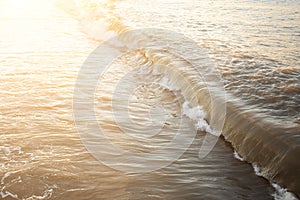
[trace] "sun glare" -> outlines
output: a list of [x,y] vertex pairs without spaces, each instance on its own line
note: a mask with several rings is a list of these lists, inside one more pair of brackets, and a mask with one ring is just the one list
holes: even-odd
[[36,9],[38,2],[35,0],[0,0],[1,4],[0,13],[1,11],[1,16],[6,17],[17,17],[15,18],[22,17],[26,17],[30,16],[32,12]]
[[25,1],[23,0],[19,1],[21,0],[9,0],[8,3],[9,1],[8,5],[10,5],[12,7],[20,9],[25,7],[27,3],[31,1],[26,0]]

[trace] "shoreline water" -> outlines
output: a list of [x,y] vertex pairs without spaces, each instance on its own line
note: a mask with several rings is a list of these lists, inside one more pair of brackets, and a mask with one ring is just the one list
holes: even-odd
[[[198,152],[205,133],[198,132],[195,142],[181,158],[167,167],[156,172],[134,176],[127,176],[105,166],[95,159],[86,150],[80,140],[73,123],[71,103],[73,85],[80,65],[87,53],[97,46],[98,42],[89,42],[83,34],[77,34],[76,21],[58,14],[54,20],[49,20],[46,16],[37,23],[39,15],[33,15],[33,26],[36,34],[44,37],[43,42],[40,47],[34,38],[30,48],[23,48],[26,44],[15,47],[11,47],[10,37],[3,32],[4,46],[8,45],[10,54],[1,59],[5,65],[13,67],[0,73],[4,83],[0,91],[7,96],[2,98],[6,106],[0,110],[2,123],[1,128],[2,132],[0,145],[1,165],[0,175],[1,179],[0,192],[2,198],[29,199],[35,198],[44,199],[63,199],[72,197],[81,199],[96,198],[140,199],[145,196],[150,199],[173,198],[180,198],[199,199],[200,197],[210,199],[270,199],[274,197],[276,200],[294,197],[286,190],[275,184],[258,177],[262,175],[270,180],[274,180],[282,186],[290,188],[298,187],[298,183],[293,169],[297,170],[298,163],[296,158],[298,150],[297,145],[297,125],[283,127],[279,124],[275,125],[268,118],[260,114],[256,116],[254,107],[244,105],[230,96],[227,105],[227,118],[224,135],[209,155],[206,160],[199,160]],[[120,28],[118,33],[128,30],[121,18],[113,14],[113,18],[106,14],[106,23],[102,21],[90,24],[89,28],[83,27],[91,18],[87,17],[79,26],[85,29],[86,34],[92,31],[90,38],[97,36],[98,40],[116,35],[113,28]],[[198,98],[193,104],[202,106],[207,114],[206,121],[210,120],[210,100],[203,89],[203,83],[195,85],[202,93],[197,94]],[[149,63],[171,58],[163,54],[148,53],[146,60]],[[100,114],[106,117],[106,104],[103,100],[109,88],[110,80],[100,95],[104,96],[100,104]],[[238,154],[250,163],[241,162],[233,158],[234,149],[238,149]],[[103,123],[113,133],[118,130],[111,122],[105,119]],[[192,70],[185,79],[191,83],[198,82],[192,78]],[[179,83],[175,76],[167,73],[172,83]],[[73,8],[72,13],[78,18],[83,17]],[[92,29],[103,25],[107,27],[98,31]],[[110,0],[106,5],[109,9],[114,6]],[[176,65],[176,59],[169,59],[173,62],[167,66]],[[173,66],[176,71],[184,70],[184,68]],[[290,133],[289,137],[282,136],[282,132]],[[289,146],[295,146],[291,150],[294,154],[289,153]],[[185,87],[186,94],[193,89]],[[144,56],[137,61],[144,62]],[[26,68],[18,67],[23,65],[24,60]],[[22,33],[27,34],[25,30],[15,35]],[[251,133],[252,137],[244,137]],[[226,141],[233,142],[230,146]],[[92,8],[97,10],[97,5]],[[253,173],[252,164],[256,175]],[[15,53],[21,51],[21,55]],[[46,6],[43,11],[47,11]]]
[[[299,125],[291,123],[290,125],[283,127],[276,121],[272,122],[267,115],[255,112],[255,106],[250,106],[237,101],[235,97],[231,96],[227,105],[226,121],[223,133],[225,140],[230,142],[236,151],[241,155],[250,163],[257,163],[262,170],[265,177],[282,185],[293,191],[299,195],[300,182],[298,181],[300,178],[300,164],[297,160],[297,156],[300,152],[299,143],[297,136],[300,130]],[[128,30],[127,26],[123,23],[121,18],[115,14],[105,17],[103,22],[106,21],[110,25],[106,25],[107,32],[111,31],[115,31],[119,33]],[[197,95],[201,105],[202,105],[207,113],[211,112],[209,105],[210,105],[208,95]],[[88,35],[95,39],[102,39],[103,35],[102,32],[92,31],[91,36],[88,29],[84,29]],[[106,5],[110,4],[114,8],[113,3],[109,1]],[[85,26],[84,22],[92,23],[94,22],[84,21],[82,25]],[[199,91],[203,90],[199,87]],[[208,108],[204,106],[208,104]],[[104,33],[104,38],[107,37]]]

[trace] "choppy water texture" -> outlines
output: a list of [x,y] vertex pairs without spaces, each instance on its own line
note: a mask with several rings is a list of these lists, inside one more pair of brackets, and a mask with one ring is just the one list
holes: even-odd
[[126,23],[134,27],[156,27],[165,28],[180,32],[185,34],[199,43],[202,48],[207,48],[210,54],[217,63],[218,68],[223,76],[225,87],[237,96],[251,104],[255,104],[261,112],[266,113],[271,117],[280,121],[299,123],[300,112],[299,101],[300,87],[299,83],[300,69],[299,57],[300,41],[300,27],[299,22],[300,18],[299,7],[299,2],[295,1],[178,1],[175,3],[172,1],[147,1],[139,0],[134,2],[126,1],[121,1],[116,4],[118,9],[116,11]]
[[[300,66],[299,61],[300,29],[299,3],[295,1],[164,1],[109,1],[105,3],[93,1],[50,1],[27,0],[20,3],[7,0],[0,0],[0,103],[0,197],[7,199],[275,199],[294,199],[292,194],[268,181],[281,180],[284,187],[287,181],[277,176],[271,177],[277,171],[264,162],[286,162],[292,167],[300,164],[296,160],[290,161],[288,155],[292,146],[297,150],[299,146],[300,92]],[[185,114],[183,104],[190,98],[180,91],[187,90],[183,85],[176,85],[180,80],[155,71],[152,67],[156,61],[166,65],[179,65],[183,63],[160,52],[151,54],[141,50],[125,54],[114,61],[111,69],[101,80],[95,91],[95,111],[98,122],[113,143],[129,151],[142,153],[149,152],[166,143],[173,137],[178,120],[182,120],[187,135],[191,130],[199,129],[193,143],[178,160],[159,170],[142,174],[126,174],[102,164],[85,148],[75,127],[72,104],[75,82],[82,63],[101,41],[130,29],[147,27],[163,28],[179,32],[192,39],[208,52],[224,80],[225,89],[228,93],[229,110],[230,116],[225,122],[226,134],[220,138],[211,153],[204,160],[198,157],[199,149],[205,136],[211,130],[203,116],[195,127],[191,110]],[[114,93],[116,85],[126,71],[135,68],[132,75],[123,80],[123,91],[133,83],[141,79],[159,83],[140,86],[130,97],[128,110],[131,114],[134,123],[128,123],[120,118],[126,130],[134,131],[133,138],[123,137],[123,131],[113,117],[111,100],[114,94],[120,109],[127,99],[117,98],[121,93]],[[280,161],[269,157],[274,150],[252,153],[265,145],[258,143],[255,147],[253,140],[243,140],[241,134],[254,134],[262,129],[250,127],[243,121],[232,122],[231,119],[248,119],[251,126],[252,119],[266,121],[268,125],[266,132],[272,125],[279,130],[274,141],[285,141],[286,146],[277,146],[282,157]],[[224,137],[232,142],[243,141],[244,149],[241,144],[233,144],[239,154],[244,156],[250,162],[258,161],[262,163],[262,172],[254,170],[249,163],[239,160],[231,144],[225,141]],[[140,127],[155,122],[153,130],[163,130],[164,134],[153,138],[139,134]],[[148,109],[160,102],[161,115],[157,116],[157,110],[150,114]],[[249,107],[255,114],[256,118],[247,118]],[[188,70],[184,74],[187,78],[191,77]],[[89,120],[88,116],[82,116],[82,120]],[[154,163],[144,163],[143,168]],[[235,102],[243,106],[235,108]],[[233,130],[238,123],[242,126]],[[122,51],[121,47],[115,46],[116,49]],[[264,175],[268,180],[257,175]],[[185,68],[181,65],[180,70]]]

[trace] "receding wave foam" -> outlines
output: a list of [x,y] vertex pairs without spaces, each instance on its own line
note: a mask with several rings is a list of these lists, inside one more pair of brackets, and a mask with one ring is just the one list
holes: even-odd
[[[272,195],[274,198],[274,200],[298,200],[298,198],[291,192],[287,191],[287,189],[282,187],[278,184],[271,181],[270,182],[270,183],[273,187],[275,190],[275,191]],[[256,175],[262,177],[267,178],[262,172],[262,171],[254,162],[252,165],[254,171]],[[234,157],[235,158],[243,162],[245,161],[235,150],[233,155]]]
[[273,194],[274,200],[295,200],[299,199],[297,198],[296,197],[293,193],[289,192],[288,192],[286,188],[282,188],[282,187],[275,183],[272,183],[272,185],[275,189],[277,191]]
[[239,155],[238,154],[235,150],[234,153],[234,158],[235,158],[241,161],[244,161],[244,159]]
[[210,126],[205,119],[206,118],[206,114],[202,108],[199,105],[195,107],[190,107],[189,102],[185,101],[182,106],[183,108],[183,114],[187,116],[192,120],[195,121],[195,126],[198,130],[203,131],[204,131],[213,135],[219,136],[217,134],[212,130]]
[[[279,184],[272,182],[269,183],[273,186],[274,190],[275,188],[275,193],[272,194],[272,195],[274,198],[274,200],[298,200],[298,199],[293,193],[288,191],[287,189],[282,187]],[[266,177],[262,172],[260,168],[255,164],[252,164],[254,171],[257,176],[260,176],[266,178]]]

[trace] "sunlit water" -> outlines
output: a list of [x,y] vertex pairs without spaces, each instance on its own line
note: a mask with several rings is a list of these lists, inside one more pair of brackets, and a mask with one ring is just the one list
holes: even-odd
[[221,73],[225,83],[225,87],[236,95],[250,104],[254,104],[259,108],[260,112],[267,113],[274,119],[280,119],[276,122],[282,121],[299,123],[300,115],[299,105],[300,85],[299,79],[300,75],[299,51],[300,47],[300,15],[299,11],[300,6],[298,1],[233,1],[229,0],[223,1],[175,1],[149,1],[139,0],[134,2],[128,1],[118,1],[116,12],[127,25],[137,28],[154,27],[164,28],[180,32],[197,41],[202,48],[206,48],[215,61]]
[[[19,6],[16,1],[0,0],[0,80],[1,107],[0,112],[0,194],[2,198],[11,199],[273,199],[274,189],[267,180],[257,176],[253,170],[251,165],[234,158],[232,146],[221,139],[210,154],[204,160],[198,157],[199,148],[206,133],[199,130],[189,149],[177,160],[170,165],[159,170],[143,174],[125,174],[102,164],[90,154],[82,143],[73,121],[72,99],[74,87],[78,72],[85,59],[100,42],[90,38],[102,37],[105,31],[92,27],[87,29],[77,21],[73,10],[68,14],[46,1],[29,0]],[[161,27],[183,32],[198,42],[213,55],[224,78],[226,87],[235,94],[250,103],[261,106],[261,111],[269,114],[272,119],[295,123],[299,121],[299,52],[299,8],[296,2],[287,5],[285,18],[291,18],[288,24],[283,23],[277,13],[285,12],[280,5],[274,4],[271,10],[263,1],[255,8],[248,10],[255,2],[243,2],[238,4],[211,2],[172,3],[167,1],[163,4],[152,1],[135,1],[134,5],[125,1],[116,3],[115,13],[119,13],[128,27]],[[143,140],[141,144],[134,140],[122,140],[122,133],[112,117],[110,99],[118,77],[108,73],[103,79],[103,84],[98,86],[95,95],[96,102],[95,109],[99,122],[111,136],[113,142],[128,150],[140,152],[146,152],[155,149],[158,144],[166,142],[172,137],[176,119],[184,119],[188,128],[193,128],[187,116],[180,115],[182,107],[178,103],[184,103],[184,97],[174,98],[175,93],[155,85],[137,89],[131,98],[129,109],[137,124],[127,128],[135,130],[149,122],[148,108],[156,101],[164,102],[164,112],[171,114],[172,121],[160,118],[156,128],[166,129],[164,137],[148,140],[142,135]],[[123,72],[122,67],[126,68],[143,62],[137,53],[125,55],[115,62],[115,66],[121,65],[114,73],[121,76]],[[248,18],[238,13],[247,11],[252,16],[263,18],[265,23],[269,19],[271,23],[252,26],[262,20]],[[151,77],[156,82],[162,82],[162,75]],[[230,18],[219,17],[227,12],[231,12]],[[262,9],[270,10],[262,16]],[[179,14],[174,14],[175,8],[179,8]],[[273,100],[276,93],[278,97],[278,101]],[[262,82],[258,88],[257,82]],[[149,117],[155,118],[155,113]],[[279,35],[269,34],[275,32]],[[252,93],[253,88],[258,89]],[[149,72],[145,72],[149,78]]]

